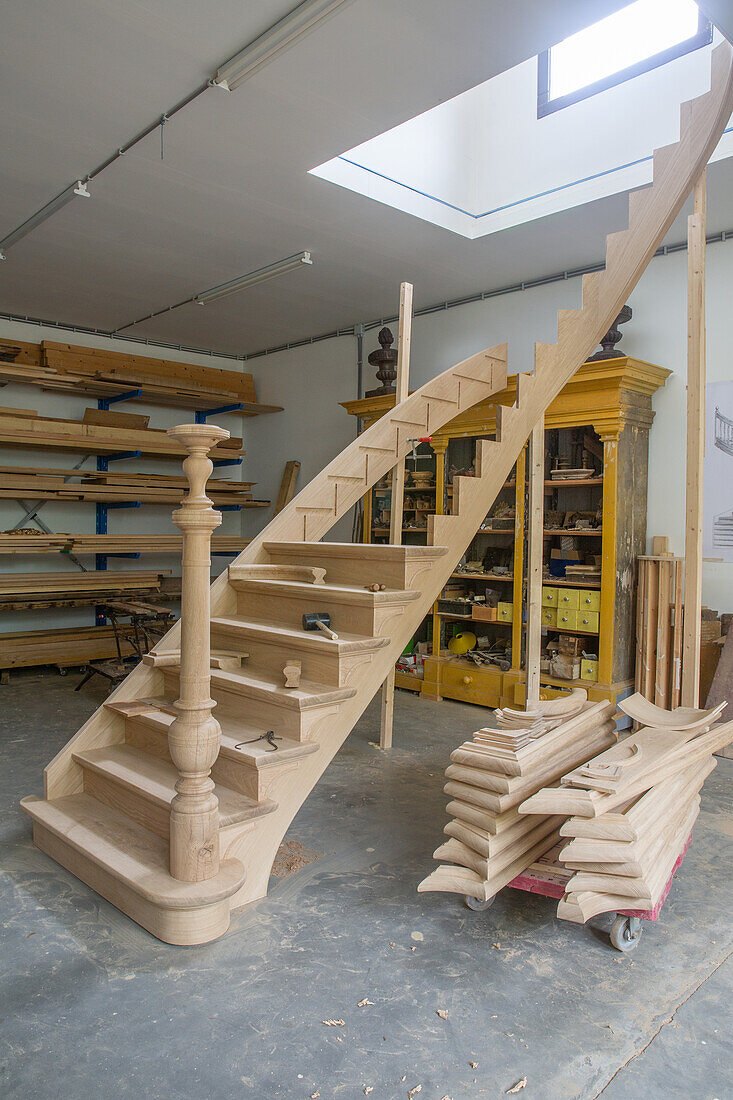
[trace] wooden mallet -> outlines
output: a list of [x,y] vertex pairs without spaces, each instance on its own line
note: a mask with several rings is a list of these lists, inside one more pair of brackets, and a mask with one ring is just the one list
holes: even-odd
[[320,630],[326,634],[333,640],[338,640],[338,635],[330,628],[330,613],[303,613],[302,620],[303,629],[309,631]]

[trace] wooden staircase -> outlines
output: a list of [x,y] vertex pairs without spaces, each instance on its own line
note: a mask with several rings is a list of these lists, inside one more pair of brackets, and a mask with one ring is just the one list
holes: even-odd
[[[653,185],[630,196],[629,228],[608,238],[606,271],[584,276],[582,308],[559,313],[557,344],[537,344],[534,375],[520,375],[515,407],[497,407],[497,440],[478,443],[475,476],[455,479],[453,515],[432,517],[427,547],[337,544],[319,541],[366,491],[407,455],[412,437],[430,434],[471,406],[501,391],[506,383],[507,346],[494,346],[443,372],[377,421],[328,465],[266,528],[211,587],[208,623],[186,613],[183,646],[180,622],[45,768],[43,799],[26,797],[21,804],[33,820],[35,844],[159,938],[178,945],[205,942],[227,931],[231,911],[266,894],[272,861],[291,820],[374,695],[473,538],[537,420],[610,327],[702,172],[733,110],[732,50],[724,43],[713,55],[711,92],[683,106],[680,142],[655,152]],[[193,637],[211,668],[205,679],[222,733],[211,762],[183,768],[172,760],[182,749],[168,731],[192,710],[180,707],[189,678],[180,654]],[[218,799],[216,844],[192,841],[198,862],[191,881],[181,880],[173,847],[183,799],[189,810],[211,805],[209,769]],[[308,611],[328,612],[339,639],[302,630],[302,615]],[[294,659],[302,663],[300,687],[284,688],[283,665]],[[174,829],[170,807],[176,799],[178,820]],[[374,582],[386,585],[382,592],[366,590]]]

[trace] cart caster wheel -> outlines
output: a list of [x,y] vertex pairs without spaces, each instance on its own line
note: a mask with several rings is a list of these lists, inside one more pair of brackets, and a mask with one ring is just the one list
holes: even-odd
[[489,908],[493,903],[495,899],[495,895],[486,900],[483,900],[469,895],[465,895],[464,900],[466,906],[473,911],[483,911]]
[[619,951],[626,953],[635,950],[640,940],[642,933],[641,921],[638,917],[617,916],[610,931],[609,936],[612,946]]
[[67,676],[69,670],[65,667],[59,667],[58,670],[59,675],[63,677]]

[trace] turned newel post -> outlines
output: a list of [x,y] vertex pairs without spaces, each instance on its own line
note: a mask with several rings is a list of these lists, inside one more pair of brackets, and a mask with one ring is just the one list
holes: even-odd
[[212,714],[214,702],[210,697],[210,545],[212,532],[221,522],[221,516],[205,493],[206,483],[213,469],[208,453],[216,443],[229,437],[227,429],[203,424],[186,424],[169,429],[167,433],[189,452],[182,466],[188,482],[188,492],[171,518],[183,534],[180,695],[175,704],[179,714],[169,728],[169,751],[179,775],[170,814],[170,872],[173,877],[186,881],[201,881],[215,876],[219,869],[218,834],[218,801],[210,772],[219,752],[221,727]]

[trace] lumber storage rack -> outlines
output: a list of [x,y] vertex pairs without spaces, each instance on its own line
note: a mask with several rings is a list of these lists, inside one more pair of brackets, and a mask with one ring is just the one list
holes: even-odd
[[[514,889],[559,900],[563,897],[567,883],[574,873],[565,868],[558,858],[560,849],[565,845],[564,839],[509,883],[503,889]],[[680,866],[693,838],[691,832],[673,868],[668,881],[657,904],[650,910],[629,909],[617,910],[609,934],[610,943],[616,950],[626,953],[635,950],[641,938],[644,921],[655,921],[659,918],[676,873]],[[491,907],[499,892],[485,901],[469,895],[464,896],[465,906],[474,911],[484,911]]]
[[[95,535],[108,535],[108,509],[113,508],[140,508],[141,501],[125,501],[127,502],[96,503]],[[99,410],[109,410],[111,405],[129,400],[145,399],[143,388],[135,388],[103,398],[98,398],[97,405]],[[217,407],[195,411],[195,422],[205,424],[209,415],[241,412],[245,407],[243,403],[239,402]],[[141,451],[137,450],[97,456],[96,465],[97,472],[104,472],[108,470],[110,461],[141,457]],[[106,570],[108,556],[139,559],[141,552],[110,552],[95,554],[95,566],[97,570]],[[102,627],[107,621],[104,606],[100,605],[95,608],[95,624]],[[242,464],[242,457],[215,460],[212,466],[217,467]],[[241,511],[241,504],[219,504],[219,511]],[[228,551],[211,551],[215,556],[232,556],[232,552]]]

